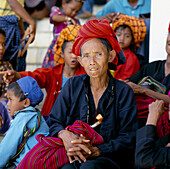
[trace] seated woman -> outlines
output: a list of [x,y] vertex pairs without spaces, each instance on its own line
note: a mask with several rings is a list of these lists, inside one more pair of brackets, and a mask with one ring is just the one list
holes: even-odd
[[[149,105],[149,114],[148,116],[146,125],[137,131],[137,139],[135,155],[135,162],[137,166],[137,167],[148,168],[154,167],[163,169],[170,168],[170,133],[169,133],[165,136],[157,140],[156,126],[158,121],[160,117],[163,113],[164,107],[163,101],[159,100],[156,101]],[[169,121],[170,119],[170,113],[169,115]]]
[[[129,80],[128,84],[132,87],[134,92],[137,93],[144,93],[148,96],[153,98],[154,99],[160,99],[167,103],[170,103],[170,99],[167,94],[170,89],[170,23],[169,26],[167,40],[166,45],[167,59],[162,61],[157,61],[149,63],[144,66],[135,74],[130,77]],[[159,82],[166,86],[166,95],[161,94],[148,89],[138,85],[136,85],[141,79],[145,77],[146,76],[150,76]]]
[[[165,106],[168,106],[168,103],[170,103],[170,99],[167,95],[170,89],[170,24],[169,27],[168,31],[169,31],[166,44],[167,58],[166,60],[160,61],[162,60],[152,62],[152,63],[147,64],[141,68],[138,72],[130,77],[127,82],[132,88],[135,94],[136,102],[138,109],[138,113],[140,125],[143,126],[145,123],[149,112],[148,109],[148,105],[154,101],[156,100],[154,99],[162,100],[165,102]],[[151,77],[160,83],[162,83],[166,88],[165,94],[157,92],[148,88],[142,87],[141,85],[137,85],[140,80],[146,76],[150,76]],[[168,111],[166,111],[162,117],[160,119],[157,126],[159,137],[161,137],[165,135],[169,132],[168,121]]]
[[[92,169],[96,168],[100,169],[111,168],[111,169],[126,168],[130,169],[133,168],[129,162],[134,152],[135,137],[138,124],[137,109],[132,89],[128,85],[121,81],[114,79],[108,70],[108,65],[124,63],[125,59],[112,28],[109,23],[105,19],[104,21],[90,20],[79,29],[77,37],[73,45],[72,52],[77,56],[80,63],[84,68],[87,74],[73,77],[66,82],[59,95],[50,113],[50,136],[55,138],[56,137],[61,138],[68,156],[60,156],[63,162],[66,158],[70,162],[63,165],[60,169],[74,169],[76,165],[79,169]],[[76,135],[65,129],[68,126],[73,124],[77,119],[90,125],[94,123],[96,117],[99,113],[103,116],[103,120],[100,126],[95,127],[95,131],[97,132],[102,136],[104,143],[95,146],[86,141],[83,137]],[[52,163],[45,161],[49,158],[43,158],[47,165]],[[57,163],[55,159],[54,165],[57,166]]]

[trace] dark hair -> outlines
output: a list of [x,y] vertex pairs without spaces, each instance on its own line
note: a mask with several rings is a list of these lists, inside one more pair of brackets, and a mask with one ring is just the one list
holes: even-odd
[[122,30],[126,30],[124,29],[129,28],[130,31],[132,36],[132,41],[129,47],[130,49],[134,50],[135,49],[134,42],[134,38],[132,30],[128,25],[121,25],[117,27],[114,31],[115,32],[118,30],[116,29],[122,28]]
[[0,29],[0,34],[4,35],[5,38],[6,36],[6,35],[5,31],[1,28]]
[[113,49],[110,43],[107,39],[101,38],[96,38],[99,39],[102,43],[105,47],[106,47],[108,52],[112,50]]
[[25,2],[24,7],[29,14],[32,14],[35,10],[40,11],[46,6],[44,1],[42,1],[36,6],[31,8],[30,6],[29,8]]
[[[105,47],[106,47],[108,52],[112,50],[113,49],[110,43],[107,39],[101,38],[96,38],[99,39],[102,43]],[[80,48],[80,57],[82,55],[81,50]]]
[[[66,1],[64,2],[68,3],[72,1],[74,0],[64,0],[62,1]],[[76,1],[82,3],[84,3],[84,0],[75,0]]]
[[71,41],[64,41],[63,45],[62,46],[62,51],[64,54],[64,49],[66,48],[66,44]]
[[15,96],[21,99],[19,100],[22,101],[26,99],[26,98],[23,92],[17,82],[15,82],[11,83],[8,87],[7,90],[9,90],[13,91]]

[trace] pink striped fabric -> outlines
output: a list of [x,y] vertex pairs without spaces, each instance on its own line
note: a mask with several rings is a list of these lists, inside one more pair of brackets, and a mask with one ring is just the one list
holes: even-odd
[[[155,99],[150,98],[152,97],[147,96],[144,94],[135,94],[135,98],[138,112],[138,117],[139,119],[143,119],[144,117],[144,119],[148,117],[149,110],[148,109],[149,104],[155,101]],[[164,113],[160,118],[158,121],[157,126],[157,133],[159,138],[164,136],[168,134],[170,130],[169,121],[168,122],[169,117],[168,112],[169,112],[169,108],[167,103],[164,104],[165,109],[166,109]]]
[[[40,134],[36,136],[36,138],[38,142],[27,154],[17,167],[17,169],[56,169],[67,163],[68,163],[68,159],[66,153],[62,140],[58,138],[52,137],[45,137],[44,135]],[[81,121],[75,121],[75,122],[72,126],[68,126],[66,129],[79,135],[83,134],[86,139],[89,139],[91,144],[94,145],[98,145],[102,143],[103,143],[103,139],[95,130],[91,128],[88,124]]]

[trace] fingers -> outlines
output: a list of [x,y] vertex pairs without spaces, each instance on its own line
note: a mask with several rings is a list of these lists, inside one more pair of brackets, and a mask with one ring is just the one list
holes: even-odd
[[74,160],[71,159],[73,158],[69,158],[70,162],[71,163],[75,161],[76,160],[78,160],[81,164],[82,160],[84,163],[86,160],[86,159],[80,151],[71,151],[73,152],[68,151],[67,153],[68,157],[74,157]]
[[[83,162],[75,155],[72,156],[68,155],[68,153],[67,153],[70,164],[71,163],[73,163],[75,161],[79,161],[79,163]],[[74,158],[74,159],[73,160],[73,158]]]
[[2,71],[1,73],[0,71],[0,75],[4,75],[8,73],[8,71]]
[[74,160],[75,159],[73,162],[77,160],[77,162],[78,160],[80,164],[81,162],[81,160],[76,156],[74,156]]
[[85,145],[83,144],[77,144],[77,141],[76,143],[72,143],[72,144],[76,144],[76,147],[73,147],[68,150],[68,152],[71,152],[82,151],[82,150],[88,154],[92,154],[91,153],[90,149]]
[[125,83],[131,82],[127,79],[122,81],[126,82]]
[[0,116],[0,130],[2,127],[3,123],[3,119],[1,115]]

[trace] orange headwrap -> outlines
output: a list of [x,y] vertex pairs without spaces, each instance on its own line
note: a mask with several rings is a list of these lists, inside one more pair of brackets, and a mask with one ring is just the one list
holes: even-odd
[[60,56],[61,54],[63,43],[66,41],[75,41],[76,35],[77,37],[77,32],[80,28],[81,26],[77,24],[78,25],[69,25],[64,29],[63,29],[57,39],[57,41],[55,45],[55,52],[54,57],[55,65],[58,65],[64,63],[64,58],[63,58]]
[[82,26],[79,30],[77,34],[79,34],[78,35],[73,45],[72,52],[73,53],[78,56],[80,56],[80,50],[83,44],[87,41],[94,38],[100,38],[107,39],[110,43],[112,47],[112,49],[116,51],[117,55],[113,62],[114,65],[125,63],[125,58],[118,43],[116,36],[112,28],[107,20],[100,21],[96,20],[90,20]]
[[113,19],[112,24],[112,26],[113,30],[114,30],[121,25],[128,25],[131,29],[133,34],[134,40],[134,44],[138,47],[139,47],[141,42],[144,40],[146,33],[146,26],[143,20],[139,20],[141,19],[135,17],[122,14],[119,15]]

